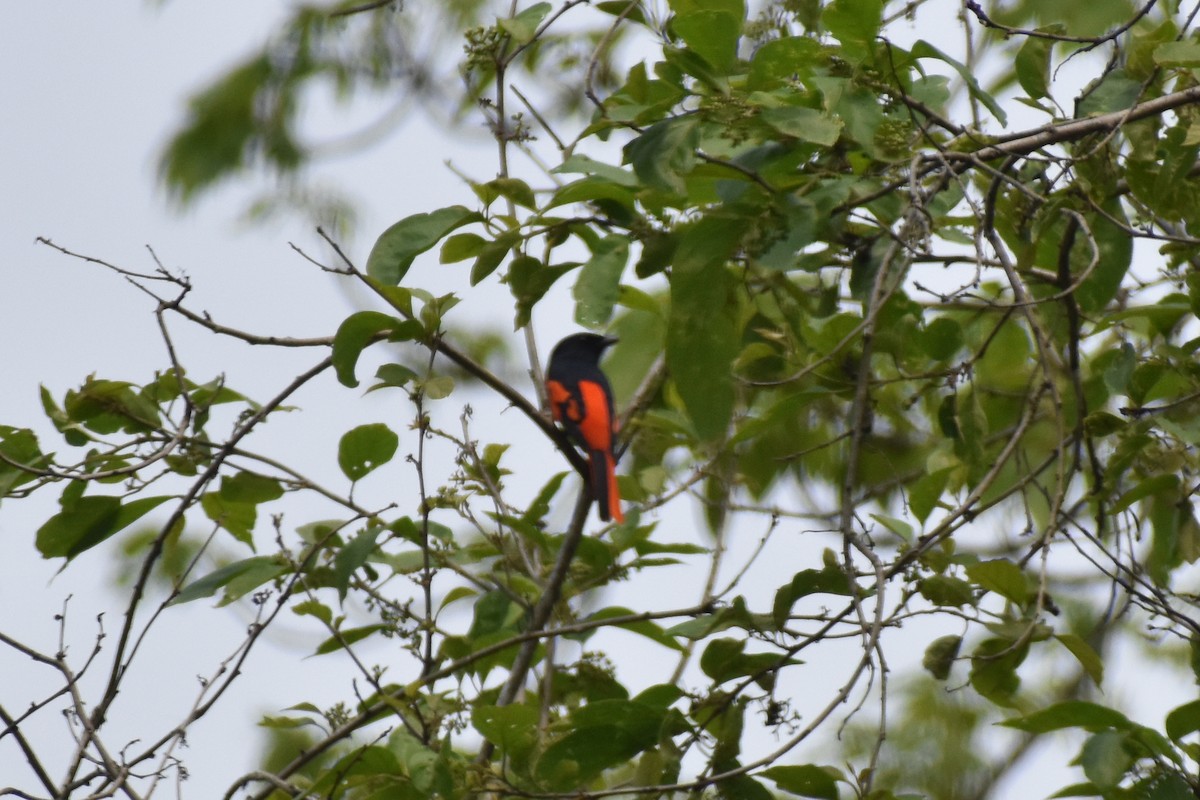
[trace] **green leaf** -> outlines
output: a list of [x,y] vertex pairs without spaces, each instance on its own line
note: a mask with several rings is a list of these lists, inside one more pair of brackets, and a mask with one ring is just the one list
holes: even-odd
[[44,558],[64,557],[69,559],[115,534],[121,504],[119,498],[107,496],[91,496],[80,498],[45,522],[39,529],[36,536],[36,546]]
[[[660,626],[649,620],[634,622],[624,622],[614,626],[640,635],[672,650],[681,651],[684,650],[674,639],[666,634]],[[586,620],[590,622],[601,621],[617,617],[633,615],[633,611],[627,608],[614,606],[602,609],[588,616]]]
[[1104,665],[1098,653],[1081,637],[1075,634],[1066,633],[1054,635],[1056,639],[1074,656],[1097,687],[1101,686],[1103,679]]
[[619,298],[619,282],[629,257],[629,241],[627,237],[617,234],[611,234],[594,246],[592,258],[584,264],[573,290],[573,295],[576,301],[575,321],[582,326],[589,328],[601,328],[611,319],[613,308]]
[[383,528],[373,527],[362,532],[339,549],[334,559],[334,585],[337,589],[341,600],[345,599],[353,573],[362,566],[374,552],[377,539]]
[[1112,731],[1102,731],[1089,738],[1085,743],[1079,757],[1079,761],[1088,780],[1098,788],[1103,791],[1115,788],[1122,780],[1135,760],[1126,747],[1128,735],[1124,732]]
[[480,251],[472,267],[470,275],[470,284],[474,286],[480,283],[495,271],[512,249],[513,242],[509,237],[504,236],[486,244]]
[[924,524],[932,511],[937,505],[947,485],[952,468],[947,467],[924,474],[912,485],[909,491],[909,506],[914,515]]
[[399,437],[383,423],[373,423],[359,426],[349,431],[341,437],[338,450],[338,463],[344,474],[352,481],[357,481],[393,458],[398,448]]
[[231,476],[222,477],[219,492],[223,499],[234,502],[257,504],[277,499],[283,495],[284,491],[278,480],[244,471]]
[[921,579],[918,583],[920,594],[932,603],[939,606],[958,607],[966,605],[974,605],[975,600],[974,591],[970,583],[961,579],[945,575],[933,575]]
[[1019,605],[1025,605],[1031,598],[1032,593],[1026,576],[1016,564],[1003,558],[969,564],[965,569],[969,578],[975,583],[986,590],[996,593]]
[[453,230],[472,222],[483,221],[481,215],[462,206],[456,205],[431,212],[412,215],[392,225],[379,237],[372,249],[367,261],[367,274],[385,285],[398,285],[403,279],[416,256],[428,250]]
[[[1014,60],[1015,72],[1019,83],[1031,99],[1038,100],[1047,97],[1049,93],[1050,65],[1055,42],[1051,39],[1038,36],[1028,36],[1023,44],[1018,50]],[[1040,33],[1065,34],[1065,25],[1055,24],[1039,29]]]
[[319,601],[314,599],[309,599],[299,603],[292,608],[292,612],[299,616],[313,616],[320,620],[327,625],[332,625],[333,619],[333,612],[329,607]]
[[802,79],[811,73],[822,55],[820,42],[813,38],[796,36],[772,39],[757,47],[750,64],[749,89],[766,89],[792,80],[794,76]]
[[868,54],[881,26],[883,5],[882,0],[835,0],[824,9],[821,18],[822,22],[831,35],[842,43],[844,50],[851,60],[860,61]]
[[1189,68],[1200,67],[1200,43],[1193,41],[1173,41],[1160,44],[1155,48],[1153,55],[1154,62],[1160,66],[1169,67],[1184,67]]
[[384,388],[402,388],[417,378],[417,374],[406,366],[396,363],[388,363],[380,366],[376,372],[377,383],[367,391],[372,392]]
[[435,400],[443,399],[449,396],[453,391],[456,384],[452,376],[435,376],[429,378],[422,382],[422,388],[425,395],[428,399]]
[[699,118],[694,116],[672,118],[654,124],[624,147],[625,160],[632,165],[636,174],[645,184],[663,191],[681,195],[687,191],[684,177],[692,171],[697,161],[695,151],[699,143]]
[[445,239],[439,254],[440,263],[453,263],[477,256],[488,241],[478,234],[468,232],[453,235]]
[[471,721],[473,726],[485,739],[498,747],[502,756],[522,762],[528,757],[538,740],[539,709],[531,705],[514,704],[501,707],[486,705],[478,705],[471,711]]
[[956,354],[962,348],[964,341],[962,326],[954,320],[947,317],[938,317],[924,327],[920,332],[918,341],[924,352],[932,358],[941,361],[947,360]]
[[526,182],[517,178],[507,177],[505,178],[497,178],[484,184],[472,184],[477,194],[488,206],[498,197],[503,197],[518,205],[531,209],[536,209],[536,200],[533,192]]
[[1200,730],[1200,700],[1189,702],[1174,709],[1167,715],[1165,726],[1166,733],[1172,740],[1179,742],[1185,737]]
[[169,605],[176,605],[211,596],[219,589],[226,587],[226,595],[219,605],[225,605],[266,582],[287,572],[288,568],[271,556],[254,556],[225,566],[191,583],[175,595],[170,601]]
[[1174,492],[1180,484],[1179,475],[1169,474],[1160,474],[1142,480],[1138,485],[1121,495],[1111,508],[1110,514],[1120,514],[1127,509],[1134,503],[1149,497]]
[[954,661],[957,657],[962,643],[962,637],[957,635],[950,635],[937,638],[927,647],[923,658],[922,665],[935,679],[944,681],[948,678]]
[[[1091,239],[1086,243],[1083,236],[1077,236],[1071,255],[1072,273],[1080,273],[1089,266],[1093,258],[1098,259],[1090,274],[1079,286],[1074,294],[1083,312],[1092,313],[1105,308],[1116,296],[1132,262],[1133,250],[1133,238],[1127,234],[1128,224],[1123,204],[1115,198],[1106,202],[1102,207],[1103,213],[1094,213],[1086,216]],[[1093,253],[1090,242],[1094,242],[1097,252]]]
[[552,8],[551,2],[541,2],[530,6],[511,18],[497,20],[498,26],[512,37],[517,44],[526,44],[532,41],[542,20]]
[[316,648],[313,655],[323,655],[347,648],[351,645],[381,631],[390,630],[391,626],[387,624],[378,623],[339,631],[336,635],[329,637]]
[[1040,734],[1067,728],[1080,728],[1093,732],[1111,729],[1126,731],[1133,729],[1134,725],[1129,719],[1116,710],[1090,702],[1073,700],[1062,702],[1021,717],[1011,718],[1000,724],[1030,733]]
[[201,506],[208,518],[231,533],[235,538],[254,549],[252,532],[257,520],[256,504],[230,501],[219,492],[208,492],[201,496]]
[[747,654],[743,652],[747,642],[743,639],[722,638],[709,641],[700,659],[700,666],[703,672],[717,684],[743,677],[751,677],[765,689],[770,689],[773,684],[775,670],[783,666],[800,663],[794,660],[781,657],[779,653],[769,652]]
[[335,335],[332,347],[332,362],[339,381],[347,387],[358,387],[355,369],[362,350],[375,339],[386,332],[394,340],[418,338],[424,334],[419,323],[411,320],[406,321],[377,311],[362,311],[353,314],[341,323]]
[[973,73],[963,64],[924,40],[920,40],[914,44],[910,54],[915,59],[933,58],[944,62],[952,67],[966,84],[971,95],[984,105],[1003,127],[1008,123],[1006,114],[993,97],[980,87]]
[[633,174],[616,166],[597,161],[585,155],[579,154],[573,154],[564,160],[562,164],[550,171],[556,174],[583,174],[596,176],[610,182],[626,188],[637,188],[639,184],[637,177]]
[[530,320],[533,308],[560,277],[580,265],[574,262],[552,265],[544,265],[539,259],[528,256],[518,256],[510,263],[505,279],[517,303],[517,311],[514,328],[519,329],[527,325]]
[[775,595],[773,609],[773,618],[777,627],[782,628],[797,600],[808,595],[822,593],[846,596],[852,595],[852,589],[848,576],[838,567],[826,567],[820,570],[806,569],[796,573],[791,582],[779,588]]
[[1028,653],[1028,643],[1017,644],[1006,639],[992,638],[984,641],[976,648],[971,658],[972,665],[969,678],[972,686],[983,697],[1000,706],[1014,706],[1014,697],[1020,685],[1017,669]]
[[585,783],[606,769],[626,763],[658,742],[664,711],[629,700],[612,699],[593,702],[578,709],[571,715],[569,732],[545,749],[538,761],[536,770],[538,778],[560,791]]
[[839,770],[831,767],[825,767],[809,764],[792,766],[774,766],[764,771],[761,775],[771,780],[782,790],[796,795],[824,800],[838,800],[839,796],[837,782],[844,779]]
[[709,9],[700,9],[691,12],[678,14],[672,22],[672,30],[682,38],[686,45],[712,66],[726,73],[731,69],[736,58],[738,40],[740,36],[743,19],[723,10]]
[[740,348],[738,338],[736,284],[725,263],[738,245],[744,222],[735,218],[705,217],[682,231],[671,279],[671,306],[667,335],[666,360],[675,385],[699,436],[710,441],[724,436],[733,412],[734,386],[731,365]]
[[781,106],[763,109],[760,113],[760,117],[765,123],[784,135],[825,147],[831,147],[838,141],[843,125],[842,121],[831,117],[815,109],[797,106]]

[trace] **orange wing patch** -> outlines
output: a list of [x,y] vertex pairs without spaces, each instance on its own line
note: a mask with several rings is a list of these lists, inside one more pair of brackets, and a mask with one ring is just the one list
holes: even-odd
[[582,421],[577,419],[581,433],[590,448],[607,452],[611,449],[612,439],[612,423],[607,397],[601,384],[584,380],[579,382],[579,388],[585,410]]
[[553,416],[556,421],[562,422],[566,419],[578,423],[583,415],[575,398],[569,390],[559,382],[554,380],[547,380],[546,385]]

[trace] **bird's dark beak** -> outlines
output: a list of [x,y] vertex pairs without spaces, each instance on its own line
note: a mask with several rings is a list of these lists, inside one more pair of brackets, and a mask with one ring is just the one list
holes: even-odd
[[613,336],[603,336],[603,349],[607,349],[618,342],[620,338]]

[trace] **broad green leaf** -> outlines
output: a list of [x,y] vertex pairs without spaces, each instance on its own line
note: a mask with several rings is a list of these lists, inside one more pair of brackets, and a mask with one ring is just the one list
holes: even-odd
[[969,564],[965,569],[969,579],[986,590],[993,592],[1019,605],[1025,605],[1031,598],[1031,590],[1026,576],[1016,564],[1005,559],[996,559]]
[[971,669],[969,678],[972,686],[981,696],[1002,707],[1010,707],[1014,705],[1014,697],[1020,686],[1020,678],[1017,673],[1017,669],[1024,660],[1028,652],[1028,643],[1018,644],[1006,639],[992,638],[984,641],[976,648],[971,658]]
[[1132,730],[1134,725],[1128,718],[1116,710],[1090,702],[1073,700],[1062,702],[1026,715],[1006,720],[999,724],[1036,734],[1069,728],[1080,728],[1093,732],[1109,729],[1124,731]]
[[283,495],[284,491],[278,480],[248,472],[243,471],[231,476],[222,477],[219,492],[222,498],[231,502],[236,502],[256,504],[277,499]]
[[992,96],[983,90],[978,83],[973,73],[963,64],[924,40],[920,40],[914,44],[911,53],[912,57],[917,59],[932,58],[942,61],[952,67],[967,85],[971,95],[984,105],[1003,127],[1007,124],[1007,116],[1003,109]]
[[751,89],[765,89],[790,81],[795,77],[802,79],[810,74],[820,61],[822,54],[821,46],[817,40],[809,37],[784,37],[767,41],[756,48],[750,66],[749,85]]
[[340,439],[338,451],[338,463],[344,474],[352,481],[358,481],[375,469],[391,460],[395,455],[399,442],[399,437],[383,423],[373,423],[359,426],[345,433]]
[[619,167],[600,162],[581,154],[573,154],[564,160],[562,164],[550,171],[556,174],[584,174],[598,177],[610,182],[626,188],[637,188],[638,180],[635,175]]
[[530,320],[533,308],[560,277],[581,265],[575,261],[562,264],[544,265],[539,259],[528,256],[518,256],[510,263],[505,278],[516,301],[517,311],[513,329],[523,328]]
[[333,621],[333,612],[329,607],[319,601],[314,599],[310,599],[299,603],[290,609],[298,616],[314,616],[326,625],[332,625]]
[[423,381],[421,385],[425,395],[428,399],[435,400],[443,399],[449,396],[454,391],[455,383],[453,376],[433,376]]
[[476,640],[504,629],[514,621],[519,610],[509,595],[500,591],[490,591],[480,597],[475,604],[472,624],[467,634],[468,640]]
[[791,582],[781,587],[776,591],[773,607],[773,617],[777,627],[783,627],[796,601],[808,595],[821,593],[850,596],[853,592],[848,576],[838,567],[827,567],[820,570],[814,569],[806,569],[796,573]]
[[1160,66],[1167,67],[1184,67],[1189,68],[1200,67],[1200,42],[1190,41],[1173,41],[1160,44],[1155,48],[1153,55],[1154,62]]
[[1180,482],[1179,476],[1172,474],[1161,474],[1144,479],[1135,487],[1122,494],[1112,506],[1110,513],[1118,514],[1126,510],[1134,503],[1153,496],[1172,493],[1176,490]]
[[428,250],[452,231],[464,225],[483,220],[479,214],[462,206],[452,206],[431,212],[412,215],[392,225],[378,238],[367,260],[367,274],[385,285],[396,285],[401,282],[416,256]]
[[726,11],[710,9],[701,9],[690,12],[678,14],[672,22],[672,28],[684,41],[689,48],[718,70],[727,73],[731,68],[736,58],[738,41],[743,20]]
[[225,566],[189,584],[169,601],[172,606],[211,596],[219,589],[226,588],[225,596],[219,605],[224,605],[288,571],[288,567],[271,556],[254,556]]
[[725,263],[739,243],[743,222],[735,218],[705,217],[682,232],[671,280],[671,303],[666,352],[667,364],[675,385],[699,436],[706,440],[714,440],[724,435],[733,411],[734,389],[731,365],[739,349],[735,282]]
[[962,643],[962,637],[957,635],[950,635],[937,638],[927,647],[923,658],[922,665],[935,679],[944,681],[948,678],[954,661],[957,657]]
[[201,506],[208,518],[231,533],[235,538],[253,549],[253,532],[257,519],[256,504],[228,500],[219,491],[205,493],[201,498]]
[[[1116,296],[1121,284],[1131,265],[1133,252],[1133,240],[1127,232],[1127,222],[1123,204],[1115,198],[1103,204],[1102,213],[1089,214],[1086,218],[1091,237],[1077,236],[1071,255],[1072,272],[1079,273],[1088,266],[1094,258],[1098,259],[1089,276],[1082,281],[1075,294],[1080,307],[1085,313],[1096,312],[1108,305]],[[1090,242],[1094,242],[1098,253],[1093,254]]]
[[623,235],[611,234],[595,246],[593,256],[584,264],[573,289],[573,295],[576,301],[575,321],[582,326],[590,328],[601,328],[611,319],[613,308],[619,298],[619,282],[629,257],[629,239]]
[[889,531],[907,542],[911,542],[914,534],[912,526],[903,520],[887,515],[873,513],[869,515]]
[[455,234],[446,238],[440,251],[439,258],[440,263],[454,263],[478,256],[480,252],[488,241],[478,234],[468,232]]
[[1086,741],[1078,759],[1088,780],[1102,791],[1112,789],[1118,785],[1134,762],[1134,758],[1127,748],[1128,733],[1110,730],[1098,732]]
[[585,705],[571,714],[569,732],[549,745],[538,760],[536,771],[539,778],[559,790],[588,781],[606,769],[628,762],[644,750],[654,746],[658,740],[663,718],[663,711],[628,700],[602,700]]
[[498,26],[512,37],[517,44],[526,44],[532,41],[540,24],[552,7],[550,2],[539,2],[523,10],[513,17],[497,20]]
[[1185,737],[1200,730],[1200,700],[1196,700],[1184,704],[1172,710],[1167,716],[1165,726],[1166,733],[1172,740],[1179,742]]
[[365,530],[338,550],[334,560],[334,585],[337,589],[341,600],[345,599],[353,573],[365,564],[374,551],[381,528],[373,527]]
[[950,358],[960,351],[964,342],[964,337],[961,325],[954,320],[947,317],[939,317],[928,323],[921,331],[918,342],[925,353],[935,360],[943,361]]
[[723,683],[743,677],[751,677],[764,688],[769,690],[773,684],[775,670],[783,666],[800,663],[773,652],[745,653],[744,649],[747,643],[745,639],[722,638],[709,640],[700,659],[700,666],[703,672],[717,684]]
[[483,736],[499,748],[501,756],[523,762],[529,755],[538,739],[538,725],[540,713],[537,707],[521,704],[513,704],[506,706],[478,705],[471,711],[471,721],[474,728]]
[[484,184],[472,184],[473,189],[485,205],[490,205],[496,198],[503,197],[511,201],[515,204],[530,209],[536,209],[536,200],[533,192],[526,182],[517,178],[507,177],[505,178],[497,178]]
[[974,591],[970,583],[956,577],[944,575],[933,575],[921,579],[918,583],[920,594],[932,603],[939,606],[958,607],[966,605],[974,605],[975,599]]
[[840,771],[834,768],[809,764],[805,765],[772,766],[763,772],[762,776],[772,780],[781,790],[804,797],[819,798],[823,800],[839,800],[838,781],[844,779]]
[[[1018,50],[1014,60],[1015,72],[1019,83],[1032,100],[1039,100],[1048,96],[1049,92],[1050,70],[1054,41],[1045,37],[1028,36]],[[1065,33],[1065,28],[1061,23],[1041,28],[1039,32],[1058,34]]]
[[909,506],[914,515],[924,524],[940,499],[947,485],[952,468],[947,467],[929,472],[921,476],[911,487],[909,491]]
[[121,507],[119,498],[108,496],[89,496],[80,498],[45,522],[36,533],[36,546],[44,558],[64,557],[69,559],[118,532],[116,526]]
[[424,334],[421,325],[413,320],[405,320],[375,311],[363,311],[353,314],[341,323],[335,335],[332,347],[332,362],[339,381],[347,387],[355,387],[359,384],[355,374],[355,367],[363,349],[374,340],[386,333],[388,337],[398,341],[420,337]]
[[494,272],[509,254],[512,249],[513,241],[509,236],[503,236],[484,245],[479,252],[470,272],[470,284],[474,287]]
[[381,631],[389,630],[392,626],[385,624],[377,623],[338,631],[335,635],[329,637],[316,648],[313,655],[324,655],[346,648]]
[[[684,650],[672,637],[668,636],[658,624],[648,620],[635,622],[628,622],[617,624],[616,627],[641,635],[667,648],[678,651]],[[615,606],[602,609],[588,616],[586,621],[593,622],[635,614],[631,609]]]
[[663,191],[682,195],[686,192],[685,176],[693,170],[697,162],[696,149],[699,143],[699,117],[687,116],[668,119],[654,124],[624,147],[625,159],[633,168],[638,177],[646,184]]
[[817,110],[800,106],[781,106],[761,110],[760,117],[764,122],[782,134],[825,147],[832,147],[837,141],[842,129],[843,121],[831,117]]
[[405,366],[397,363],[382,364],[376,371],[377,382],[367,391],[372,392],[384,388],[402,388],[417,378],[417,373]]
[[1055,634],[1056,639],[1074,656],[1097,687],[1101,686],[1103,681],[1104,665],[1099,655],[1083,638],[1071,633]]
[[835,0],[823,10],[821,20],[831,35],[842,43],[843,49],[852,61],[860,61],[868,54],[882,23],[883,0]]

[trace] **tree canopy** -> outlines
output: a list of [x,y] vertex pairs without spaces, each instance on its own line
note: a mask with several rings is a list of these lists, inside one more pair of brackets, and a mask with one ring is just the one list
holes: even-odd
[[[188,302],[194,279],[162,265],[145,271],[44,241],[144,290],[169,355],[155,375],[90,375],[65,393],[42,387],[49,434],[27,419],[0,424],[0,493],[6,510],[32,494],[58,496],[53,516],[4,547],[31,547],[70,570],[108,554],[127,566],[126,614],[87,654],[45,651],[0,630],[0,644],[55,676],[53,689],[0,704],[0,747],[16,747],[29,770],[3,779],[16,797],[151,797],[187,768],[180,749],[283,618],[304,624],[307,654],[345,659],[344,704],[297,703],[261,721],[274,734],[260,770],[230,778],[226,797],[412,798],[673,796],[859,798],[988,797],[1054,732],[1068,731],[1076,781],[1059,795],[1165,800],[1200,794],[1200,700],[1177,705],[1162,721],[1141,718],[1104,679],[1113,655],[1141,648],[1189,686],[1200,676],[1200,621],[1196,598],[1200,283],[1195,236],[1200,45],[1191,10],[1169,0],[974,2],[835,0],[397,4],[347,1],[300,7],[266,45],[195,95],[161,156],[162,181],[183,203],[256,169],[279,178],[278,196],[334,220],[341,201],[307,191],[304,109],[319,90],[427,111],[451,127],[485,122],[497,145],[495,174],[463,176],[460,202],[407,216],[378,234],[364,262],[348,256],[351,227],[323,227],[307,266],[371,296],[333,332],[305,339],[234,326]],[[552,341],[534,319],[549,304],[571,304],[576,326],[619,336],[605,365],[617,398],[623,523],[595,523],[583,458],[547,414],[541,353]],[[118,741],[106,724],[136,693],[131,665],[154,657],[145,637],[184,603],[250,608],[254,620],[235,654],[219,658],[178,725]],[[395,420],[349,427],[325,473],[309,474],[254,446],[252,433],[290,408],[305,385],[336,380],[348,405],[369,391],[394,397]],[[286,348],[308,354],[310,366],[263,394],[193,371],[170,331],[184,323],[245,344],[249,360]],[[458,305],[482,292],[513,331],[498,337]],[[31,718],[66,711],[68,724],[56,742],[27,735]],[[437,263],[457,281],[454,293],[430,292],[413,265]],[[479,425],[471,400],[496,398],[506,410]],[[673,590],[683,570],[701,576],[694,597]],[[554,457],[515,458],[530,437]],[[370,143],[409,158],[402,136]],[[300,519],[303,496],[333,511]]]

